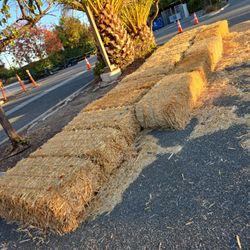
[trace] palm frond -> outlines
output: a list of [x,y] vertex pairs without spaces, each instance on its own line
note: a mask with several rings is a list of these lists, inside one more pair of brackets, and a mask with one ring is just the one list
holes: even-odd
[[151,8],[154,1],[155,0],[130,0],[124,5],[123,6],[121,13],[121,17],[124,23],[124,24],[128,30],[134,33],[137,33],[140,29],[142,27],[146,25],[147,23],[148,17],[150,13]]

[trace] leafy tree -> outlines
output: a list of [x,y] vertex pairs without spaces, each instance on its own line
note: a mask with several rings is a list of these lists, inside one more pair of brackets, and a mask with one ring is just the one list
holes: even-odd
[[44,29],[43,32],[44,38],[44,42],[45,50],[47,55],[50,55],[54,53],[62,50],[63,49],[63,45],[59,37],[59,35],[57,31],[51,31],[47,29]]
[[86,24],[81,23],[77,18],[71,17],[62,17],[60,20],[59,25],[55,27],[55,28],[62,43],[65,50],[66,49],[82,48],[86,47],[86,45],[90,43],[94,44],[94,42],[93,37],[89,28]]
[[13,45],[8,46],[7,50],[14,56],[15,62],[21,66],[23,64],[28,64],[37,59],[42,60],[50,54],[61,50],[62,46],[61,42],[57,34],[57,32],[51,31],[43,27],[35,26],[28,31],[22,34],[15,40]]
[[122,6],[128,1],[120,0],[88,0],[82,1],[72,0],[57,0],[60,2],[73,9],[84,11],[86,5],[91,9],[94,16],[95,21],[101,36],[108,55],[112,64],[123,67],[131,63],[134,59],[134,51],[135,53],[133,42],[131,38],[123,24],[119,16]]
[[[18,37],[29,30],[31,28],[39,21],[40,21],[42,17],[48,13],[52,6],[52,1],[32,0],[13,0],[12,3],[14,2],[19,9],[20,13],[20,17],[13,23],[9,24],[9,20],[11,17],[11,7],[15,7],[15,5],[10,5],[8,0],[3,0],[0,4],[0,14],[1,12],[0,23],[1,30],[0,33],[0,53],[12,42]],[[15,130],[7,118],[1,106],[0,107],[0,123],[3,127],[4,130],[8,136],[12,144],[14,149],[20,145],[27,143],[25,139],[20,136]]]

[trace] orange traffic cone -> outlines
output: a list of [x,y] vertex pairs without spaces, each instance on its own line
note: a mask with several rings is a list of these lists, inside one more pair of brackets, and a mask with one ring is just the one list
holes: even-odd
[[24,92],[28,92],[27,91],[23,82],[19,76],[20,75],[16,74],[17,79],[20,85]]
[[3,101],[7,101],[7,98],[4,90],[2,81],[0,79],[0,88],[2,95],[3,99],[5,100]]
[[26,72],[28,75],[32,83],[33,88],[34,87],[38,87],[37,83],[36,82],[32,76],[29,70],[27,68]]
[[199,23],[199,21],[197,17],[196,13],[194,13],[194,25],[200,24]]
[[180,21],[178,19],[177,23],[178,27],[178,33],[182,33],[183,31]]
[[92,67],[87,58],[85,58],[86,65],[86,69],[89,70],[91,70]]

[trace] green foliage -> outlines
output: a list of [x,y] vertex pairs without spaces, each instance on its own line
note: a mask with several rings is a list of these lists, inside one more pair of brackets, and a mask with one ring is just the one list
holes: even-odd
[[190,13],[196,12],[202,9],[203,7],[203,1],[197,0],[190,0],[186,3],[188,4],[188,8]]
[[104,74],[105,63],[102,61],[97,61],[96,66],[95,64],[94,72],[95,76],[100,76],[103,72]]
[[5,80],[6,80],[14,76],[15,76],[15,72],[14,69],[7,69],[3,67],[0,67],[0,79]]
[[[207,9],[209,5],[210,6],[212,5],[216,7],[216,6],[222,2],[221,0],[188,0],[183,2],[187,3],[188,7],[190,13],[196,12],[202,9]],[[161,0],[159,5],[161,10],[167,9],[169,5],[176,2],[176,0]]]
[[94,47],[94,40],[91,32],[86,24],[82,24],[77,18],[71,17],[62,17],[60,20],[59,25],[55,27],[55,28],[58,33],[60,39],[65,49],[83,48],[90,47]]

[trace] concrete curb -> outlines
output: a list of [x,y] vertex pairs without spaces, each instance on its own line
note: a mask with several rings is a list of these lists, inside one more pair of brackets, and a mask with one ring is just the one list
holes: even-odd
[[209,13],[200,17],[203,17],[201,18],[206,17],[211,17],[218,14],[224,10],[225,9],[229,7],[230,5],[230,3],[229,3],[217,11]]

